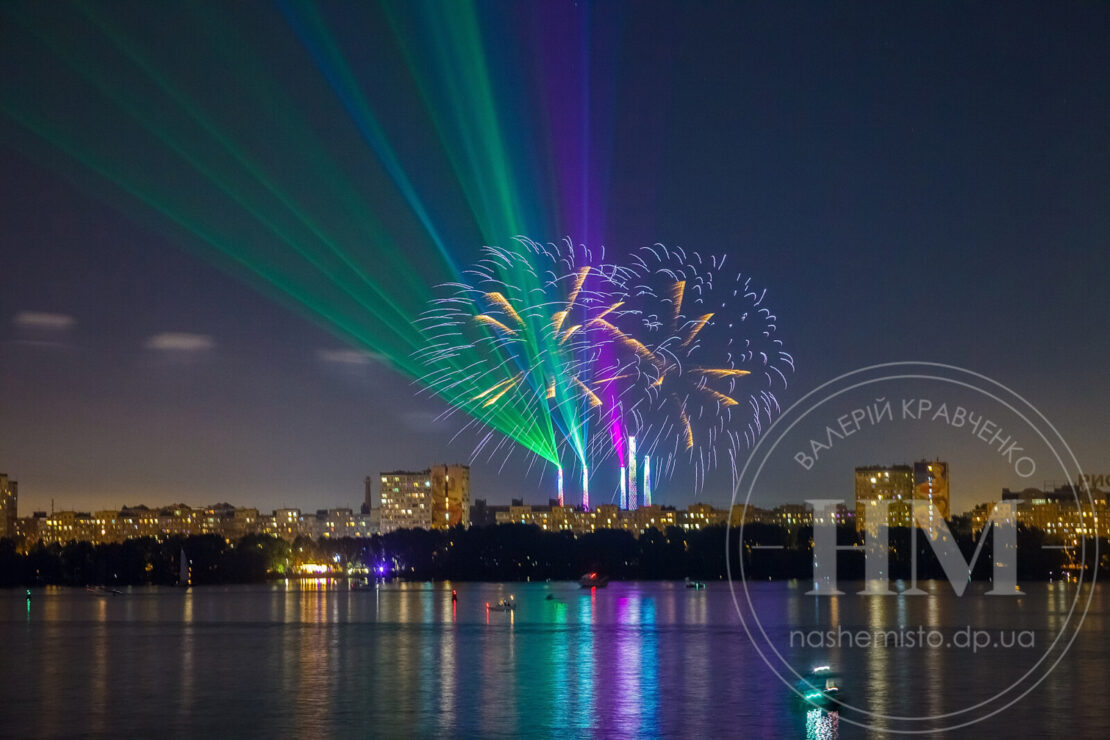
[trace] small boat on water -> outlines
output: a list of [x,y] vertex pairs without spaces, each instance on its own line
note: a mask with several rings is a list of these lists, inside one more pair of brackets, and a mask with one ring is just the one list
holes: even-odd
[[367,578],[361,578],[357,579],[354,579],[349,582],[349,588],[353,591],[376,591],[379,586],[379,582],[372,582]]
[[513,596],[510,596],[509,599],[502,599],[494,604],[487,602],[486,606],[489,611],[507,612],[515,610],[516,606],[515,601]]
[[704,582],[693,580],[687,577],[684,580],[685,587],[689,589],[700,590],[704,590],[706,587]]
[[606,587],[609,581],[608,577],[595,572],[591,572],[582,576],[579,581],[580,587],[585,588]]
[[804,701],[815,707],[829,711],[837,709],[843,697],[838,675],[827,665],[815,666],[794,686]]
[[[111,589],[105,586],[96,587],[94,586],[87,586],[86,591],[102,596],[110,596],[121,595],[122,591],[113,588]],[[28,598],[30,598],[30,592],[28,592]]]

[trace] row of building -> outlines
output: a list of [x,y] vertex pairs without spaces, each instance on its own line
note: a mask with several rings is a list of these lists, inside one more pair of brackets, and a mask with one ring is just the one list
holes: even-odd
[[[30,517],[18,519],[10,535],[27,547],[37,543],[63,543],[82,540],[99,545],[143,537],[163,538],[215,533],[231,542],[249,534],[274,535],[290,541],[306,536],[314,540],[346,537],[361,538],[405,528],[441,529],[447,526],[413,521],[409,527],[383,527],[382,511],[376,508],[365,514],[345,507],[307,512],[294,508],[281,508],[265,514],[255,508],[218,504],[204,508],[179,504],[156,508],[138,506],[92,512],[68,511],[36,512]],[[740,506],[730,510],[697,503],[684,510],[656,504],[626,511],[611,503],[586,510],[576,506],[559,506],[554,498],[548,505],[532,505],[516,499],[509,505],[489,505],[480,498],[470,507],[463,527],[513,523],[535,525],[544,530],[584,534],[606,529],[629,531],[636,536],[650,529],[665,531],[672,526],[693,531],[730,522],[735,526],[757,522],[791,529],[812,524],[812,512],[807,505],[784,505],[768,511],[749,507],[744,517]],[[839,507],[837,520],[850,522],[853,513],[845,507]]]
[[[573,506],[559,506],[557,499],[550,499],[547,505],[532,505],[515,498],[509,506],[488,506],[484,500],[477,499],[471,513],[473,524],[480,525],[516,523],[535,525],[547,531],[568,531],[578,534],[605,529],[625,530],[637,536],[650,529],[665,531],[671,527],[693,530],[729,523],[733,526],[763,524],[792,529],[813,525],[813,509],[807,504],[785,504],[769,509],[738,505],[723,510],[701,502],[682,509],[657,504],[643,505],[636,509],[623,509],[614,504],[603,504],[588,510]],[[851,525],[855,514],[845,505],[836,506],[832,515],[834,523]]]
[[[1058,486],[1050,490],[1028,488],[1019,492],[1004,488],[1001,497],[1002,502],[1016,502],[1017,521],[1025,526],[1038,529],[1055,539],[1064,540],[1074,540],[1084,537],[1110,538],[1110,494],[1102,490],[1074,489],[1069,486]],[[977,505],[969,514],[973,531],[981,531],[990,517],[994,501]]]
[[303,535],[314,539],[337,537],[366,537],[378,532],[377,516],[373,513],[363,515],[345,507],[305,513],[296,508],[283,508],[264,515],[256,508],[235,506],[224,503],[206,507],[193,507],[183,504],[155,508],[137,506],[91,512],[70,511],[36,512],[30,517],[17,519],[11,535],[27,546],[39,542],[47,543],[77,541],[108,543],[143,537],[159,538],[205,534],[216,534],[230,541],[252,534],[274,535],[291,540]]
[[[29,546],[37,542],[118,542],[132,538],[216,534],[232,541],[248,534],[275,535],[286,539],[360,537],[412,528],[435,529],[511,523],[535,525],[545,530],[583,534],[605,529],[627,530],[637,536],[651,528],[663,531],[671,527],[695,530],[728,522],[735,526],[758,523],[794,529],[813,525],[814,512],[810,504],[785,504],[769,509],[736,506],[730,510],[697,503],[683,510],[652,503],[633,510],[609,503],[590,508],[562,505],[554,498],[545,505],[533,505],[516,498],[508,505],[488,505],[485,499],[471,501],[469,466],[443,463],[418,471],[389,471],[365,479],[364,501],[360,511],[340,507],[307,513],[298,508],[281,508],[268,513],[224,503],[197,508],[182,504],[153,508],[138,506],[92,512],[67,511],[41,512],[22,518],[17,517],[18,483],[0,473],[0,537],[12,537]],[[913,521],[912,500],[928,502],[930,518],[950,519],[948,463],[923,460],[910,465],[856,467],[854,506],[839,505],[830,513],[836,524],[865,529],[868,514],[885,501],[889,508],[889,526],[909,526]],[[1017,501],[1018,521],[1057,537],[1110,536],[1110,514],[1106,493],[1093,492],[1094,508],[1078,506],[1071,487],[1052,490],[1002,491],[1002,501]],[[980,504],[968,513],[973,531],[982,530],[995,504]]]

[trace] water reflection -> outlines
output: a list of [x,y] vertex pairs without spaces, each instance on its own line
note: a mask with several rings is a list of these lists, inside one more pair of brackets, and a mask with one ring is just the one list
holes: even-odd
[[612,701],[612,716],[618,732],[625,736],[633,735],[639,730],[642,711],[642,696],[640,683],[642,659],[639,625],[639,610],[640,598],[637,593],[617,599],[617,635],[610,648],[616,655],[607,656],[615,667],[615,684],[617,688]]
[[595,666],[594,661],[598,656],[594,648],[595,631],[592,627],[596,609],[598,588],[590,588],[586,598],[579,597],[578,623],[587,627],[576,631],[578,653],[576,663],[577,672],[574,690],[574,717],[593,716],[596,709],[593,703],[595,698]]
[[[115,598],[72,589],[36,590],[29,614],[23,592],[0,592],[0,634],[5,636],[0,685],[20,688],[0,697],[5,736],[101,735],[124,727],[137,735],[345,735],[366,732],[381,736],[688,736],[837,737],[840,717],[799,708],[796,697],[765,668],[738,623],[727,587],[693,591],[674,583],[622,584],[586,591],[569,584],[412,584],[358,592],[325,580],[242,587],[134,590]],[[988,651],[815,649],[799,657],[829,661],[842,674],[849,700],[867,710],[909,715],[956,709],[1021,663],[1014,651]],[[993,618],[1010,626],[1036,628],[1039,636],[1070,607],[1075,587],[1048,583],[1040,592],[996,606],[956,597],[945,582],[928,585],[926,596],[867,598],[852,594],[818,601],[789,584],[768,584],[754,590],[773,632],[788,614],[852,631],[929,624],[950,628]],[[1074,687],[1098,685],[1110,663],[1110,644],[1104,639],[1109,598],[1099,592],[1086,627],[1068,658],[1029,699],[1006,712],[1010,734],[1104,736],[1110,733],[1110,711]],[[484,605],[515,594],[518,610],[488,615]]]
[[[856,652],[863,651],[865,655],[866,673],[867,677],[865,690],[868,701],[868,709],[876,714],[883,715],[890,713],[889,690],[893,678],[890,674],[887,650],[870,646],[862,648],[855,648]],[[891,626],[890,617],[890,607],[892,596],[868,596],[863,598],[867,601],[868,618],[866,626],[872,633],[885,630]],[[858,693],[849,689],[849,702],[858,700]]]
[[455,619],[456,603],[453,599],[441,599],[444,605],[443,613],[441,619],[446,624],[440,644],[437,658],[439,666],[439,686],[437,694],[441,726],[438,732],[445,733],[449,731],[450,719],[456,711],[456,682],[457,628],[453,623]]
[[194,682],[195,674],[194,657],[195,653],[194,636],[195,631],[194,618],[194,591],[186,590],[183,596],[182,613],[182,634],[180,646],[181,682],[181,688],[178,704],[178,718],[182,723],[186,722],[194,707]]
[[572,716],[572,703],[571,671],[572,661],[570,631],[568,627],[568,613],[566,601],[555,596],[555,593],[549,590],[545,601],[550,620],[555,626],[551,636],[548,659],[551,675],[551,702],[552,714],[550,722],[553,726],[570,727]]
[[649,734],[656,724],[655,710],[660,700],[658,685],[658,631],[656,623],[656,599],[648,598],[642,602],[640,623],[642,627],[640,646],[642,679],[640,713],[640,733]]

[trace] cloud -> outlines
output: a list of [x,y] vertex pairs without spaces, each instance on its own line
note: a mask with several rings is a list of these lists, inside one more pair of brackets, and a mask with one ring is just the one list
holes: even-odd
[[319,349],[316,356],[323,362],[328,363],[351,365],[369,365],[380,358],[375,354],[359,350],[351,349]]
[[423,433],[427,433],[441,431],[447,428],[443,420],[439,414],[427,411],[412,411],[401,413],[401,419],[406,428],[412,432]]
[[199,351],[211,349],[216,345],[210,336],[199,334],[176,332],[163,332],[150,337],[145,344],[146,348],[160,351],[181,352]]
[[65,314],[34,311],[20,311],[13,317],[12,322],[17,327],[30,329],[56,331],[62,331],[72,328],[76,323],[73,317]]

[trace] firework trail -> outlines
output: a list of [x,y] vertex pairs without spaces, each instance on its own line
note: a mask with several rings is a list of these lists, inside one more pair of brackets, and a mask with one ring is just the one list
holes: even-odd
[[[429,371],[420,382],[452,403],[448,414],[463,411],[470,417],[463,429],[488,427],[472,453],[476,457],[492,444],[490,457],[513,452],[510,439],[521,440],[536,458],[550,462],[561,471],[560,453],[569,450],[577,467],[598,470],[606,459],[616,455],[620,467],[636,468],[625,446],[632,435],[639,439],[641,453],[657,458],[656,475],[671,476],[680,462],[692,465],[696,490],[724,456],[735,474],[736,453],[751,445],[780,409],[774,392],[785,387],[794,362],[777,336],[776,317],[767,305],[766,293],[744,274],[727,271],[724,257],[702,255],[660,245],[641,248],[624,264],[606,263],[603,256],[571,242],[544,245],[521,237],[511,248],[486,247],[479,262],[463,273],[463,281],[440,286],[444,293],[420,319],[430,343],[418,356]],[[480,358],[465,365],[455,361],[462,356]]]
[[785,388],[795,365],[778,337],[777,320],[766,299],[766,290],[757,286],[749,276],[728,270],[725,256],[708,256],[658,244],[635,251],[627,265],[616,269],[614,282],[621,284],[609,297],[613,309],[595,319],[594,326],[609,332],[616,350],[614,363],[604,371],[616,371],[624,380],[619,402],[621,422],[627,433],[636,435],[647,454],[659,459],[659,472],[670,476],[679,462],[688,461],[694,471],[696,489],[703,487],[707,472],[717,467],[724,456],[735,477],[737,452],[752,445],[763,430],[780,410],[775,391]]
[[[416,355],[428,370],[419,382],[453,404],[448,414],[463,410],[470,418],[463,429],[491,425],[493,419],[513,419],[512,434],[501,437],[490,454],[499,455],[509,437],[521,440],[530,452],[561,469],[560,450],[568,449],[579,467],[589,465],[589,420],[603,405],[597,373],[599,351],[593,320],[603,315],[613,287],[613,269],[584,246],[543,244],[519,237],[511,247],[484,247],[480,261],[462,274],[462,281],[439,286],[444,293],[420,318],[420,326],[430,342]],[[482,435],[472,455],[477,456],[496,438],[492,431]],[[480,358],[466,365],[456,362],[462,356]]]

